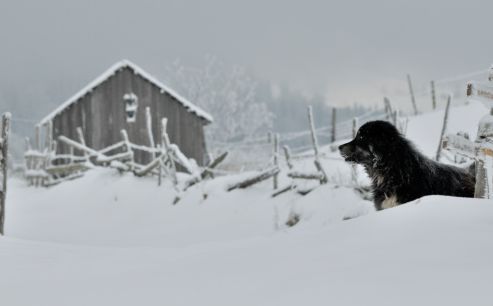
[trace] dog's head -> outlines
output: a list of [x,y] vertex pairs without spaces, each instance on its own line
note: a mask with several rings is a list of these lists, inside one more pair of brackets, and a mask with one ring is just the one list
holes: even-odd
[[372,121],[366,123],[360,127],[354,139],[346,144],[339,146],[340,153],[344,157],[345,161],[366,165],[373,164],[375,160],[378,160],[388,153],[393,150],[395,141],[400,138],[400,134],[396,128],[391,123],[384,121]]

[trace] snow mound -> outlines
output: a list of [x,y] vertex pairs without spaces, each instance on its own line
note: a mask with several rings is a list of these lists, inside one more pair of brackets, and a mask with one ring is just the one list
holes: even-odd
[[179,247],[200,243],[216,241],[229,241],[251,237],[270,235],[286,227],[286,222],[293,213],[301,217],[301,224],[324,225],[339,222],[346,218],[365,214],[373,210],[370,202],[361,200],[353,190],[332,185],[323,186],[304,197],[295,193],[286,194],[272,199],[272,182],[268,181],[248,189],[227,192],[226,188],[231,182],[242,178],[246,174],[222,177],[193,186],[183,197],[177,205],[171,205],[175,196],[174,190],[170,185],[158,187],[155,178],[138,178],[129,173],[121,175],[110,169],[96,169],[90,171],[82,178],[64,183],[49,189],[28,188],[23,181],[13,180],[9,194],[6,223],[6,234],[11,237],[34,240],[93,245],[136,246],[156,246]]
[[316,230],[301,227],[279,232],[269,237],[259,237],[225,243],[209,243],[181,248],[119,248],[87,247],[23,241],[9,238],[0,240],[0,285],[3,303],[7,305],[134,305],[139,304],[154,305],[326,305],[487,305],[491,300],[490,285],[493,281],[493,247],[490,242],[493,229],[493,201],[440,197],[425,198],[402,206]]

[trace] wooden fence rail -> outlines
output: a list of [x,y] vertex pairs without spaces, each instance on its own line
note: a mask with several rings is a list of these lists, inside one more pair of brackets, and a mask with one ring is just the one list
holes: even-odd
[[[136,176],[159,175],[159,183],[162,174],[169,176],[176,187],[178,183],[175,164],[180,165],[186,171],[200,179],[208,176],[200,176],[201,171],[196,163],[188,159],[175,144],[170,143],[166,130],[166,117],[162,122],[162,143],[157,146],[153,143],[148,146],[133,144],[129,139],[126,130],[121,130],[122,140],[105,148],[98,150],[91,148],[85,143],[82,129],[78,128],[78,141],[62,135],[58,137],[58,141],[70,147],[71,154],[57,154],[52,145],[47,146],[43,151],[37,147],[33,150],[28,139],[26,139],[25,165],[26,169],[25,175],[30,185],[35,186],[49,186],[62,181],[79,177],[87,170],[97,166],[114,168],[120,171],[132,171]],[[151,156],[151,162],[147,164],[137,164],[133,158],[135,149],[146,152]],[[147,116],[149,121],[151,116]],[[221,160],[225,159],[225,154]]]

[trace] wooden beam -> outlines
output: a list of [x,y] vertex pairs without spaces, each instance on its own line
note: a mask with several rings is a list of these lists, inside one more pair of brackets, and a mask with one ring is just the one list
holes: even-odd
[[311,134],[312,143],[314,151],[315,157],[314,163],[318,171],[322,174],[322,178],[320,179],[320,183],[323,184],[327,183],[328,179],[328,177],[319,159],[319,147],[315,127],[311,105],[308,108],[308,114],[309,126]]
[[6,202],[7,190],[8,162],[8,151],[10,130],[11,118],[11,113],[6,113],[2,115],[1,131],[0,152],[0,170],[2,175],[2,179],[0,183],[1,190],[0,191],[0,235],[4,235],[5,217]]
[[337,117],[337,110],[334,106],[332,109],[331,127],[331,143],[334,143],[336,140],[336,135]]
[[412,84],[410,75],[408,73],[407,75],[407,80],[410,93],[411,100],[415,116],[416,115],[418,114],[418,111],[415,98],[414,92]]
[[[274,167],[279,167],[279,158],[278,160],[279,154],[279,135],[277,132],[274,137],[274,141],[273,146],[274,144],[273,151],[273,161]],[[275,174],[273,177],[273,188],[275,191],[278,187],[278,174]]]
[[432,105],[432,109],[435,110],[437,105],[436,104],[436,95],[435,86],[435,82],[432,80],[430,83],[431,91]]
[[[155,148],[155,144],[154,137],[152,129],[152,119],[151,114],[150,107],[146,107],[146,125],[147,133],[149,144],[151,148]],[[156,153],[151,151],[152,159],[155,159],[156,157]]]
[[253,176],[234,184],[230,185],[227,189],[227,191],[231,191],[239,188],[242,189],[249,187],[253,185],[261,182],[268,179],[273,176],[279,173],[280,169],[276,167],[273,167],[258,174]]
[[449,113],[450,109],[451,99],[451,95],[448,95],[447,102],[445,110],[444,116],[441,133],[440,135],[438,148],[436,153],[435,160],[438,161],[439,161],[441,155],[442,145],[442,140],[445,134],[447,127]]

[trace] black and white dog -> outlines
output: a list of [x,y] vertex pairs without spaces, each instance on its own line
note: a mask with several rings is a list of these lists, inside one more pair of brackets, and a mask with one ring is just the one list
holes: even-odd
[[474,197],[475,177],[464,169],[438,163],[426,157],[414,148],[412,143],[402,136],[393,125],[385,121],[373,121],[365,124],[358,130],[355,139],[339,147],[340,152],[346,161],[359,164],[363,166],[371,179],[375,206],[378,211],[411,201],[426,195],[444,195],[464,197]]

